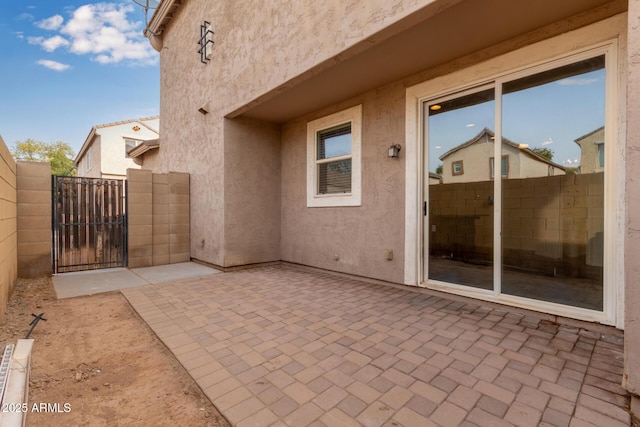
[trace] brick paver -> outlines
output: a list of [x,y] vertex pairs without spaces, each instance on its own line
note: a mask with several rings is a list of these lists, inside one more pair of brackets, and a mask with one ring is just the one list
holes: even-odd
[[376,284],[285,265],[280,265],[122,290],[129,302],[173,353],[227,419],[237,426],[287,425],[292,426],[351,425],[355,426],[502,425],[630,425],[629,396],[621,386],[623,364],[622,333],[612,328],[585,324],[585,328],[554,323],[548,317],[514,311],[477,301],[447,298],[429,291]]

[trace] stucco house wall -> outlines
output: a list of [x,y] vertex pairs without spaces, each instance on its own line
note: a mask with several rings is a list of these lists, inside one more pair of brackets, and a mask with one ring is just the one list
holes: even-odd
[[[282,233],[281,258],[286,261],[398,282],[402,281],[404,244],[403,238],[404,214],[400,208],[404,203],[404,164],[402,156],[398,159],[388,158],[387,149],[392,142],[404,141],[403,116],[404,88],[402,84],[396,83],[313,114],[288,123],[283,126],[282,147]],[[314,208],[307,208],[306,142],[307,122],[360,103],[363,107],[362,164],[362,206]],[[393,251],[393,260],[387,260],[387,251]]]
[[[583,8],[600,6],[540,28],[520,26],[511,33],[470,41],[451,40],[454,47],[468,43],[468,54],[409,75],[398,75],[395,81],[349,97],[339,78],[328,70],[375,45],[404,32],[411,33],[414,26],[434,16],[450,16],[455,24],[468,18],[458,6],[473,7],[473,2],[431,1],[403,1],[392,7],[385,1],[333,3],[321,6],[311,2],[266,1],[261,9],[239,2],[219,2],[213,5],[202,0],[188,0],[171,11],[169,22],[155,33],[160,34],[162,140],[159,152],[145,155],[144,166],[160,173],[175,170],[190,173],[193,196],[191,200],[191,257],[224,267],[277,260],[284,260],[393,281],[407,281],[402,265],[406,243],[403,234],[407,227],[403,210],[406,151],[396,160],[386,158],[387,146],[404,141],[405,87],[444,75],[497,55],[589,24],[624,10],[625,1],[580,3]],[[307,122],[355,105],[362,105],[364,117],[362,158],[363,198],[361,206],[342,208],[308,208],[305,204],[305,131]],[[318,74],[326,73],[329,83],[335,83],[336,102],[329,102],[325,92],[306,91],[308,98],[286,98],[293,88],[304,87]],[[213,23],[214,53],[206,62],[192,49],[204,20]],[[279,111],[270,115],[261,105],[277,105]],[[372,69],[358,69],[362,78],[374,73]],[[336,26],[312,24],[335,20]],[[393,260],[386,262],[387,251],[393,251]],[[416,38],[414,48],[424,43]],[[513,13],[507,8],[499,13]]]
[[581,151],[580,172],[585,173],[601,172],[604,171],[604,167],[600,165],[599,158],[599,146],[604,143],[604,127],[575,140],[580,147]]
[[86,177],[116,179],[125,179],[127,169],[138,169],[142,166],[135,163],[133,159],[128,157],[126,153],[126,139],[141,141],[158,139],[159,117],[151,117],[99,125],[92,127],[74,162],[78,170],[78,175]]
[[[441,158],[443,162],[443,183],[454,183],[487,181],[493,179],[491,175],[491,159],[495,156],[492,134],[485,133],[480,135],[478,141],[460,148],[448,155],[446,153]],[[535,157],[525,148],[521,149],[505,142],[502,146],[502,156],[507,156],[507,178],[512,179],[561,175],[565,174],[565,169]],[[452,163],[462,161],[463,169],[463,174],[454,174]],[[501,175],[502,159],[495,163],[495,175]]]
[[[278,87],[293,80],[302,81],[310,76],[312,67],[330,67],[335,56],[395,22],[419,11],[418,19],[455,3],[455,1],[412,0],[391,4],[386,0],[336,2],[323,4],[308,1],[292,2],[277,0],[265,2],[258,8],[251,3],[235,2],[220,2],[214,6],[203,0],[190,0],[178,8],[163,34],[161,54],[161,127],[162,141],[159,154],[152,159],[145,156],[144,165],[160,172],[179,170],[190,173],[192,188],[200,194],[191,200],[192,236],[203,236],[191,242],[192,257],[217,265],[227,266],[281,259],[280,246],[272,243],[281,236],[279,212],[274,207],[280,203],[271,194],[282,192],[278,180],[264,181],[264,170],[231,167],[227,164],[246,166],[246,146],[243,141],[247,132],[252,134],[252,144],[272,162],[271,174],[277,169],[272,155],[280,151],[280,142],[275,142],[273,123],[240,124],[221,119],[235,111],[238,115],[258,99],[272,97],[281,91]],[[199,55],[193,55],[194,29],[198,29],[204,20],[214,23],[216,34],[224,35],[224,42],[215,39],[215,54],[209,66],[201,65]],[[240,176],[247,188],[262,188],[261,196],[269,195],[269,203],[250,190],[249,195],[226,194],[238,185]],[[318,22],[331,22],[337,16],[342,17],[337,25],[317,25]],[[206,103],[209,110],[207,114],[196,113]],[[287,165],[295,170],[304,164],[304,156],[299,164]],[[277,73],[264,73],[264,69],[278,69]],[[241,255],[240,248],[247,249],[251,255]],[[234,221],[245,220],[241,227],[235,226]],[[287,242],[282,242],[282,248],[289,248]],[[251,243],[246,243],[246,236],[250,236]],[[259,127],[265,132],[255,132]]]
[[[624,384],[627,389],[636,395],[640,394],[640,308],[640,264],[638,260],[640,248],[640,180],[631,177],[626,182],[625,192],[626,196],[625,229],[624,249],[625,267],[625,317],[625,363]],[[626,116],[626,130],[627,142],[624,151],[626,162],[625,168],[636,176],[640,166],[640,98],[640,32],[640,1],[629,1],[628,24],[627,83],[626,102],[625,106]],[[640,403],[636,397],[632,405],[632,409],[637,416],[640,411]]]
[[78,175],[91,178],[101,178],[101,172],[100,168],[101,162],[101,147],[102,145],[100,136],[98,134],[93,140],[90,146],[88,146],[82,157],[78,161],[76,159]]

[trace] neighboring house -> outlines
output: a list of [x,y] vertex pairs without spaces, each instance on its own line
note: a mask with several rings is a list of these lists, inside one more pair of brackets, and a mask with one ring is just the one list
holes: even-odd
[[[485,128],[473,138],[455,147],[438,158],[444,163],[442,178],[444,184],[459,182],[469,182],[486,181],[494,178],[494,146],[495,134],[490,130]],[[566,173],[565,168],[537,154],[527,147],[513,142],[503,137],[501,167],[502,177],[512,179],[562,175]]]
[[428,180],[428,184],[431,185],[433,185],[442,184],[443,180],[442,176],[436,173],[430,172],[429,173]]
[[[634,178],[640,168],[640,2],[633,0],[541,0],[532,2],[505,0],[372,0],[364,2],[277,1],[260,3],[225,0],[161,0],[145,33],[160,54],[162,137],[159,149],[141,156],[144,169],[190,173],[190,257],[222,268],[276,261],[282,261],[412,286],[419,286],[625,329],[625,388],[640,393],[640,249],[640,180]],[[563,169],[528,154],[517,156],[512,145],[504,144],[511,154],[541,166],[540,176],[508,180],[497,179],[474,182],[426,185],[437,180],[428,171],[431,124],[460,112],[468,115],[454,123],[459,129],[476,122],[470,112],[486,105],[491,130],[528,118],[521,128],[548,128],[543,121],[552,121],[573,136],[606,124],[603,147],[608,164],[603,172],[557,175]],[[387,155],[399,143],[399,158]],[[510,156],[509,175],[516,171]]]
[[143,147],[149,149],[157,148],[157,143],[159,136],[159,116],[147,117],[93,126],[74,161],[74,165],[78,171],[78,176],[100,178],[125,179],[127,168],[140,168],[140,161],[136,161],[136,152],[130,153],[135,149],[140,152]]
[[604,131],[604,127],[601,127],[593,131],[576,139],[575,142],[579,145],[581,150],[580,173],[586,173],[603,172],[605,164],[605,147],[604,143],[605,139]]

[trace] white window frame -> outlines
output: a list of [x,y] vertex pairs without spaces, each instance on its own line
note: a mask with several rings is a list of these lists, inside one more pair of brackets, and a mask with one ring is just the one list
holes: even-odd
[[131,157],[128,152],[127,147],[127,143],[128,141],[132,141],[136,143],[134,147],[134,148],[140,145],[143,141],[139,139],[135,138],[127,137],[123,137],[123,139],[125,150],[125,158],[129,159]]
[[[573,62],[583,55],[594,56],[600,53],[606,53],[606,108],[605,127],[612,130],[605,135],[606,162],[605,195],[605,239],[604,306],[602,312],[502,295],[496,295],[492,292],[468,292],[452,289],[439,289],[484,300],[503,302],[507,304],[589,321],[624,327],[624,275],[623,250],[619,242],[624,240],[624,221],[620,221],[620,212],[624,212],[623,193],[625,178],[624,170],[616,166],[622,162],[621,156],[624,137],[624,123],[618,116],[620,104],[618,89],[621,84],[619,70],[622,66],[618,58],[624,56],[623,47],[627,22],[625,16],[615,16],[599,22],[505,54],[476,65],[409,87],[406,91],[405,145],[407,161],[405,195],[405,285],[432,287],[424,278],[422,250],[424,227],[422,208],[424,193],[424,164],[427,160],[427,154],[423,148],[423,102],[459,92],[493,81],[500,83],[505,77],[516,78],[518,73],[532,74],[537,67],[553,63],[552,68],[564,61]],[[495,198],[499,201],[500,195],[496,193]]]
[[[312,121],[307,124],[307,207],[328,207],[361,206],[361,189],[362,185],[361,162],[362,122],[362,105],[358,105]],[[318,194],[318,187],[317,134],[322,131],[346,123],[351,123],[351,155],[337,157],[336,160],[351,158],[351,193]]]
[[[509,155],[502,155],[501,158],[501,177],[504,178],[508,178],[509,176]],[[493,180],[495,177],[495,157],[490,157],[489,165],[490,171],[490,180]],[[506,164],[505,171],[506,172],[502,173],[502,162],[505,161],[506,159]]]

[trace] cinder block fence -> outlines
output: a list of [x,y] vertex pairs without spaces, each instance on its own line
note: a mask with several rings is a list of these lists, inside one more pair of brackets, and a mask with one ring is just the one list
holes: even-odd
[[156,174],[144,169],[127,169],[128,191],[128,264],[130,268],[144,267],[174,263],[190,261],[189,202],[189,174],[172,172],[165,174]]
[[[51,222],[52,208],[51,185],[51,169],[49,163],[15,161],[5,143],[0,136],[0,323],[3,322],[8,300],[16,285],[18,277],[31,278],[50,275],[52,271],[52,237]],[[182,173],[155,174],[148,170],[137,170],[129,169],[127,175],[129,192],[128,197],[128,238],[129,268],[142,267],[190,261],[189,230],[189,175]]]

